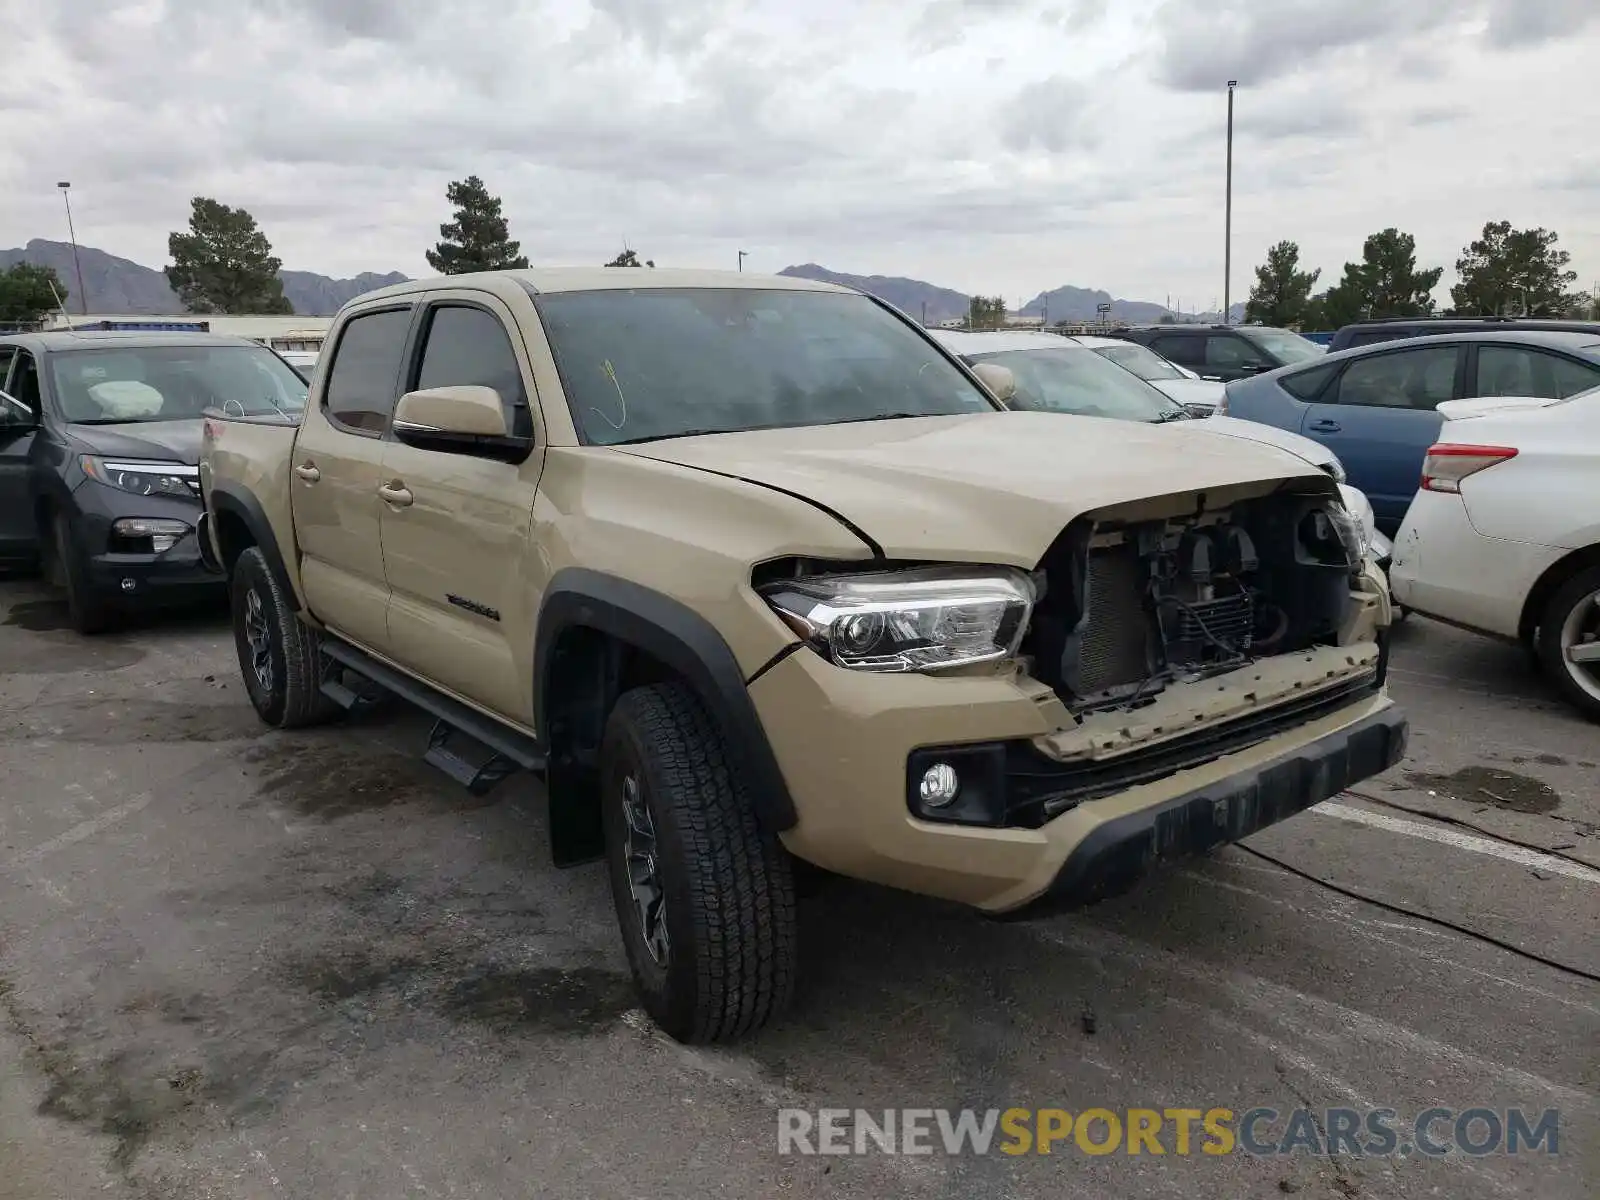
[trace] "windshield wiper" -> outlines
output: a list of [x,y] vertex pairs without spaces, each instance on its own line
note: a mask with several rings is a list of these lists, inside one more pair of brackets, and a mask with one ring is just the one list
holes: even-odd
[[[638,444],[655,441],[718,434],[744,432],[744,429],[714,428],[698,428],[687,430],[652,434],[604,443],[610,446],[620,446]],[[754,426],[749,429],[775,428],[773,426]]]
[[1191,420],[1196,419],[1185,409],[1179,408],[1164,412],[1151,419],[1151,423],[1161,424],[1179,420]]
[[851,418],[844,418],[827,424],[840,424],[861,423],[902,419],[916,419],[938,414],[906,412],[894,412]]

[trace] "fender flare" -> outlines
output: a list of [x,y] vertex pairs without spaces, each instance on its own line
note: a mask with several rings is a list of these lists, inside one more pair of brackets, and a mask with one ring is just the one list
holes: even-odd
[[243,523],[253,539],[253,544],[261,550],[269,568],[283,593],[298,610],[300,606],[299,595],[293,584],[268,518],[258,500],[246,490],[223,483],[213,484],[206,509],[214,520],[224,514],[236,517]]
[[534,725],[545,739],[553,652],[560,634],[575,627],[591,629],[644,651],[671,669],[688,685],[722,727],[735,762],[746,774],[757,819],[774,833],[790,829],[798,822],[792,798],[746,685],[744,674],[728,644],[709,621],[682,603],[656,591],[618,577],[585,568],[566,568],[555,573],[543,599],[538,617],[534,661]]

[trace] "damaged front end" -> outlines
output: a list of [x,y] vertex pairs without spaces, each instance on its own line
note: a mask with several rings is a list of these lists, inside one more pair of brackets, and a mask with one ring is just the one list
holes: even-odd
[[1144,783],[1247,746],[1379,692],[1386,668],[1389,601],[1380,577],[1362,558],[1359,530],[1336,498],[1319,492],[1281,491],[1212,506],[1197,496],[1190,511],[1178,515],[1105,512],[1085,515],[1068,525],[1039,565],[1040,596],[1020,652],[1023,671],[1052,690],[1068,716],[1060,730],[1009,749],[1005,770],[1012,783],[1005,825],[1034,827],[1089,799]]

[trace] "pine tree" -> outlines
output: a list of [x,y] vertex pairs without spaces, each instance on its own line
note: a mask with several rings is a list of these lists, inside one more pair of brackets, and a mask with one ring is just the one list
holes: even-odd
[[510,239],[507,219],[503,216],[501,199],[489,193],[480,177],[474,175],[449,184],[446,191],[447,202],[455,208],[454,220],[439,227],[441,239],[432,250],[426,252],[426,258],[431,268],[443,275],[528,268],[528,259],[520,254],[520,243]]

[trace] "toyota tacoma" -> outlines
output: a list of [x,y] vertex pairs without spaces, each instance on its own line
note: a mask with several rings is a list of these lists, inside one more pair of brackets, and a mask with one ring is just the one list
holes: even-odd
[[1408,726],[1385,692],[1390,596],[1328,474],[1282,449],[1205,432],[1007,409],[1005,368],[961,363],[894,308],[850,289],[799,279],[704,271],[544,269],[412,281],[357,297],[336,316],[303,413],[208,414],[201,463],[205,553],[230,579],[235,639],[247,692],[267,725],[298,727],[395,695],[433,715],[425,759],[480,793],[519,771],[542,775],[556,864],[605,860],[628,960],[644,1007],[665,1031],[684,1042],[735,1037],[780,1013],[796,980],[796,862],[1006,915],[1081,905],[1122,890],[1157,864],[1244,837],[1397,762]]

